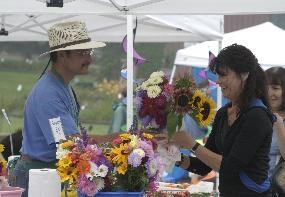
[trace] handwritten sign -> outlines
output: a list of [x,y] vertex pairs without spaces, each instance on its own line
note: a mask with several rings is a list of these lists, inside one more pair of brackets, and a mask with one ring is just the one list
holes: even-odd
[[63,129],[61,119],[60,121],[60,117],[55,118],[49,119],[49,121],[53,135],[55,143],[59,143],[62,140],[66,140],[66,137],[65,137]]

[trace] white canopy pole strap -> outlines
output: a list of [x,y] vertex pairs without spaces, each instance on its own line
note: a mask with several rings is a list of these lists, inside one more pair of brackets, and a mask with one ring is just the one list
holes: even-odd
[[133,122],[133,35],[133,16],[131,15],[127,15],[127,130],[129,130],[130,129]]
[[[222,95],[221,88],[218,84],[217,87],[217,109],[220,109],[222,106]],[[218,195],[219,196],[220,196],[219,191],[219,172],[216,172],[216,186],[215,190]],[[223,35],[224,33],[224,21],[220,21],[220,31]],[[222,41],[221,39],[218,43],[218,52],[220,52],[222,48]]]

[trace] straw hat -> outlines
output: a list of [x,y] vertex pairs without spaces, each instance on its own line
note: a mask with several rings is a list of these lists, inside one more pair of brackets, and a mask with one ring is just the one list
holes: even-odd
[[74,22],[69,22],[59,23],[52,26],[48,31],[48,35],[49,41],[50,51],[44,53],[41,55],[45,55],[55,51],[67,50],[84,49],[88,49],[104,47],[105,43],[101,42],[91,41],[91,39],[88,35],[87,29],[85,23],[77,21],[72,21]]

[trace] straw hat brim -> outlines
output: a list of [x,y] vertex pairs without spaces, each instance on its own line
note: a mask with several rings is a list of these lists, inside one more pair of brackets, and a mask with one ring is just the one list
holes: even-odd
[[91,42],[88,42],[77,44],[72,45],[56,49],[45,52],[40,55],[40,56],[44,56],[50,54],[51,52],[67,50],[71,50],[84,49],[91,49],[105,47],[106,45],[105,43],[101,42],[93,41],[89,41]]

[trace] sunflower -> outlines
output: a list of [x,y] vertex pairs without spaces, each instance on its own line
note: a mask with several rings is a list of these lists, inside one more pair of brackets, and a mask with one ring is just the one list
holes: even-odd
[[191,112],[192,110],[191,106],[188,104],[192,101],[193,93],[195,89],[195,82],[191,79],[190,75],[185,74],[184,77],[182,77],[177,80],[176,81],[174,85],[173,97],[174,101],[174,109],[177,114],[182,115],[182,114]]
[[61,180],[61,182],[64,182],[69,181],[69,184],[76,184],[76,180],[78,173],[77,169],[73,167],[65,167],[67,168],[60,166],[57,169],[58,175],[60,176]]
[[64,157],[58,161],[57,166],[59,166],[65,168],[66,168],[72,165],[72,161],[71,157],[67,155],[68,156]]
[[120,144],[120,146],[118,147],[113,148],[111,154],[113,155],[112,160],[112,162],[115,164],[119,164],[117,165],[122,166],[122,172],[123,170],[127,164],[128,160],[128,156],[130,152],[130,147],[126,144]]
[[67,141],[59,145],[64,149],[67,149],[72,147],[74,144],[74,142],[70,140]]
[[130,140],[131,134],[129,133],[124,133],[119,135],[122,140]]
[[196,116],[198,119],[200,123],[200,125],[206,126],[210,124],[212,122],[215,115],[216,104],[215,103],[212,99],[204,95],[204,96],[201,97],[201,100],[199,106],[199,112],[197,116]]
[[192,110],[191,105],[188,104],[192,101],[193,94],[193,90],[190,88],[177,88],[179,89],[175,89],[174,92],[173,96],[174,100],[175,112],[178,114],[182,114],[190,112]]
[[192,108],[196,109],[200,107],[201,107],[201,102],[205,96],[204,93],[203,94],[201,90],[196,90],[192,98],[192,101],[188,104],[190,104]]
[[153,139],[153,135],[148,133],[143,133],[143,137],[147,139]]

